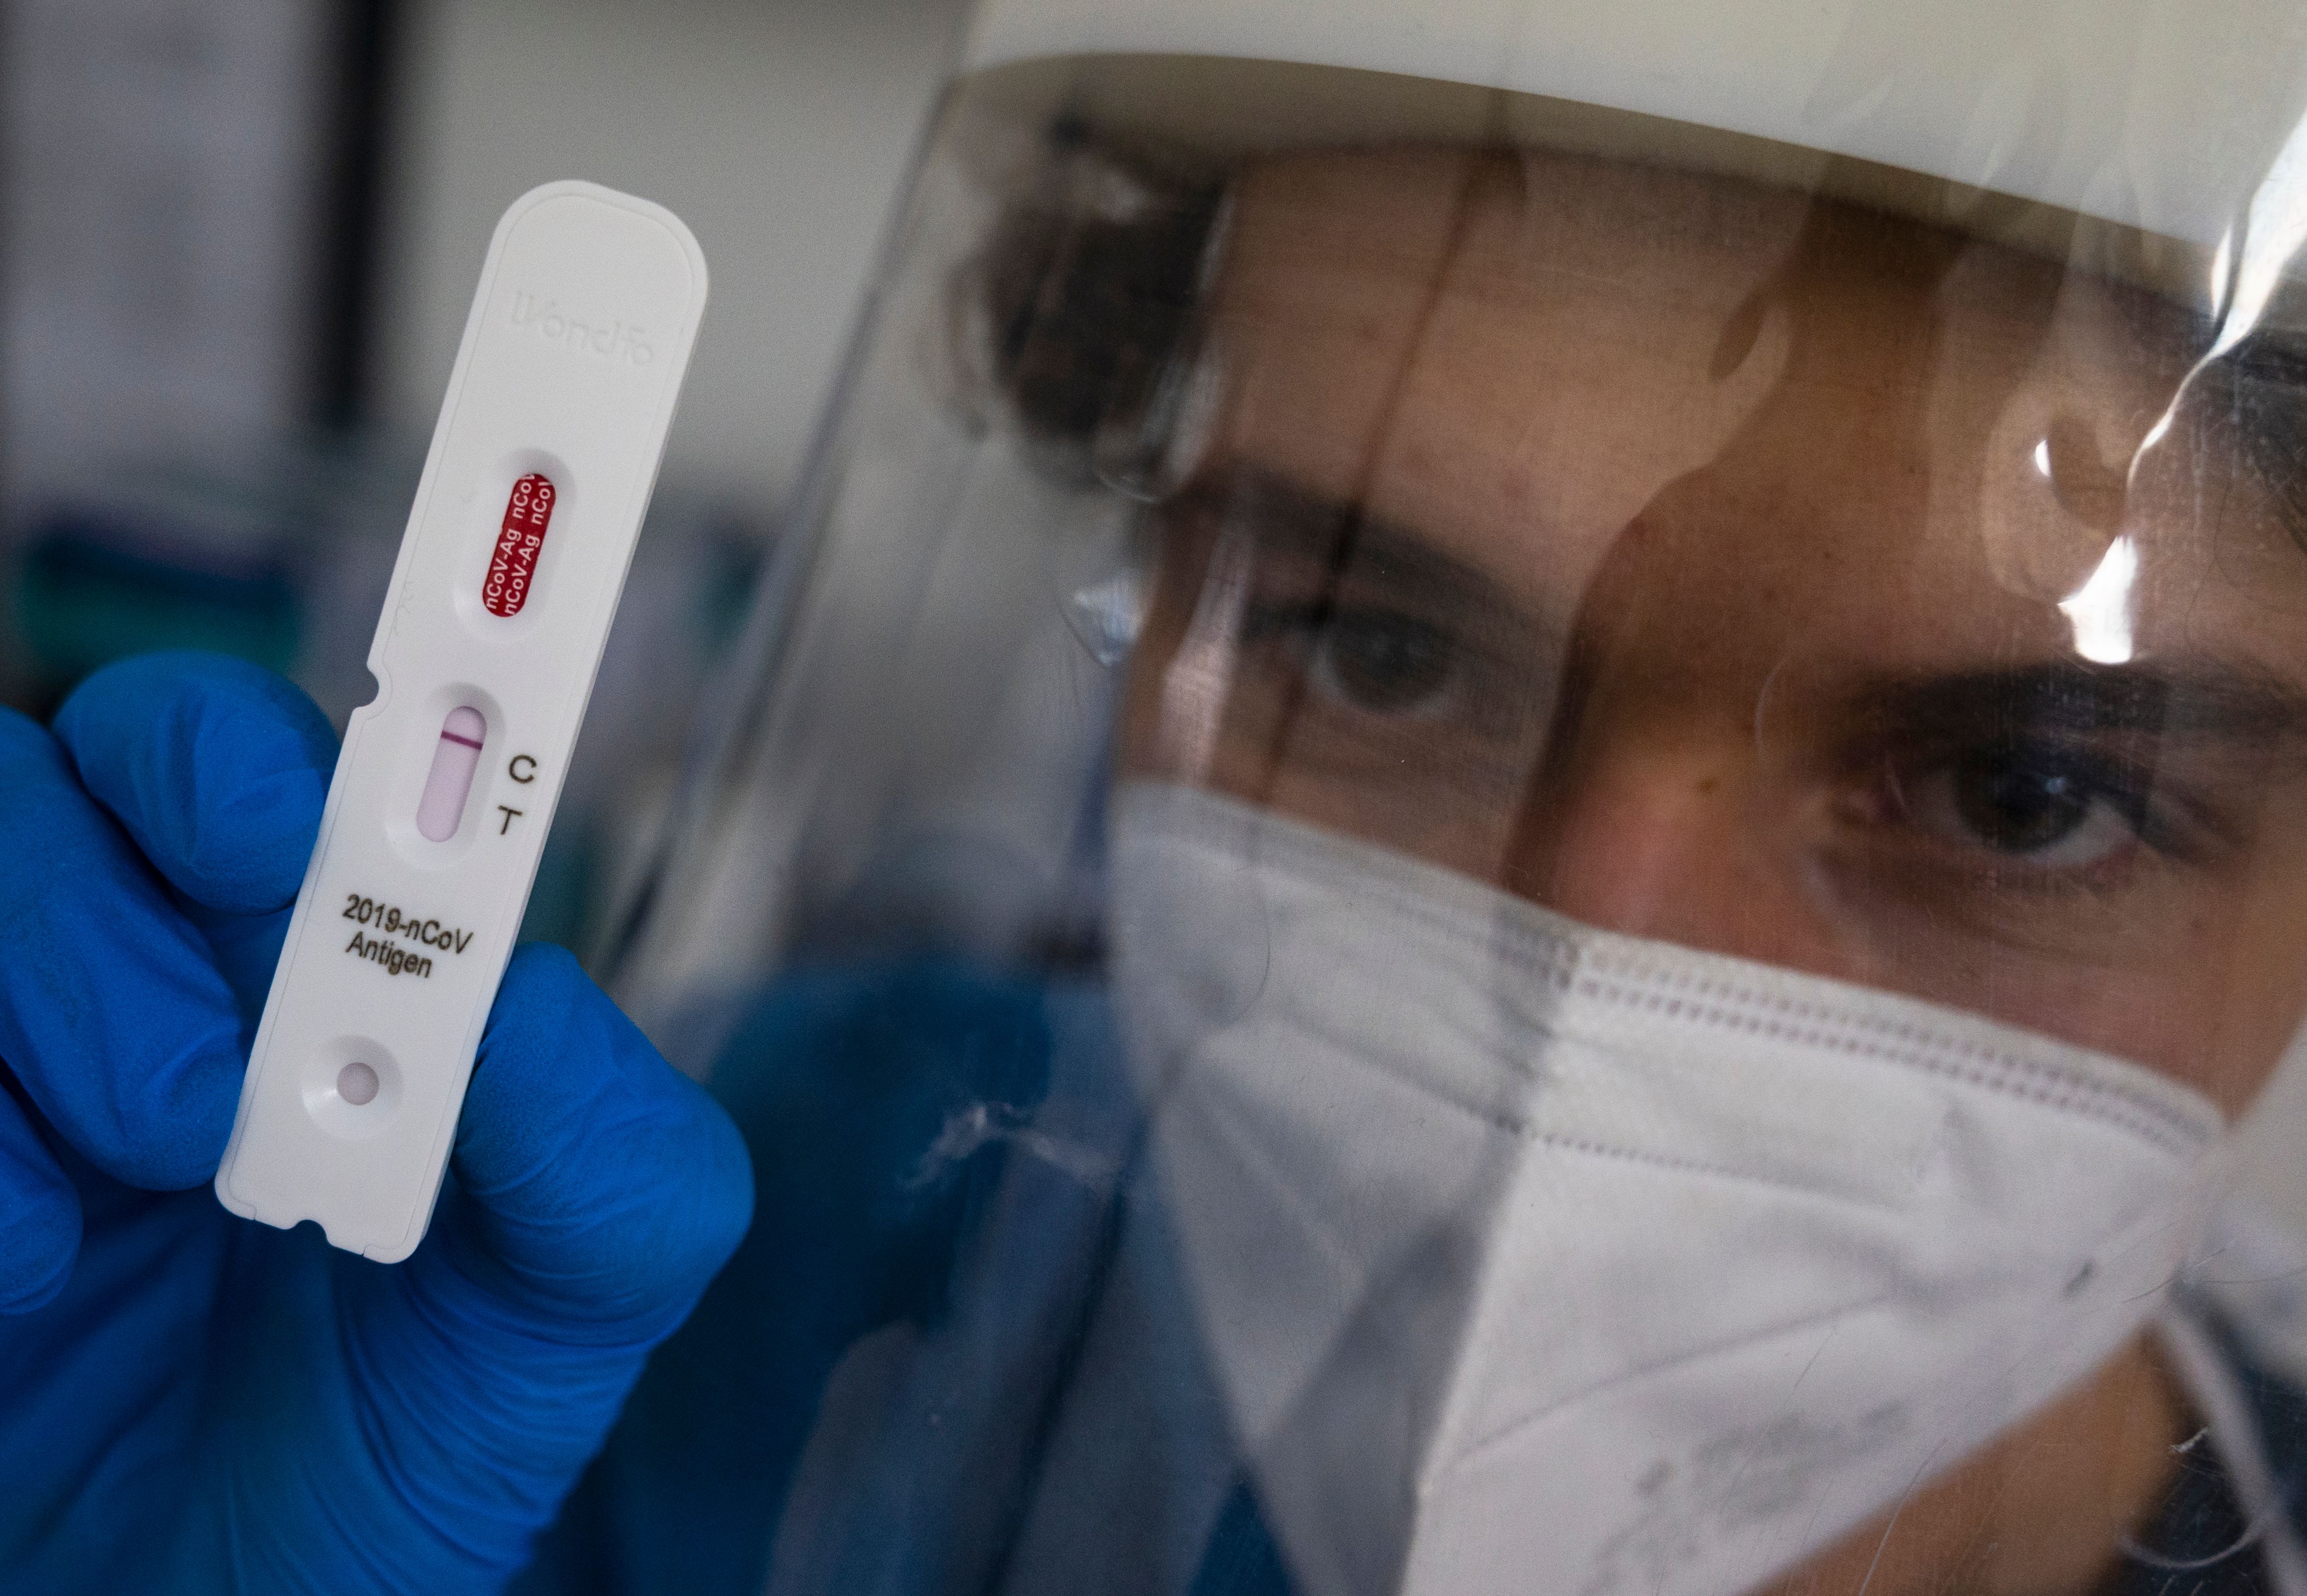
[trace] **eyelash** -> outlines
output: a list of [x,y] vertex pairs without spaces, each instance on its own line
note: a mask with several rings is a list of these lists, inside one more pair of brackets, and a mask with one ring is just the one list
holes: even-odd
[[[2046,739],[1981,748],[1965,748],[1883,772],[1887,814],[1941,842],[1992,860],[1985,868],[1998,888],[2051,894],[2105,885],[2138,863],[2133,845],[2160,859],[2184,862],[2200,852],[2200,826],[2174,796],[2163,792],[2151,769],[2138,762]],[[2000,850],[1984,837],[1954,838],[1925,823],[1924,811],[1929,783],[1959,781],[1980,762],[1998,762],[2002,768],[2038,775],[2046,782],[2071,782],[2083,807],[2076,828],[2085,827],[2102,806],[2111,809],[2131,841],[2097,858],[2074,862],[2044,862],[2028,856],[2028,850]],[[2070,833],[2062,833],[2031,853],[2054,852]]]
[[1335,679],[1337,665],[1330,651],[1359,632],[1371,635],[1394,627],[1404,637],[1419,637],[1438,648],[1440,675],[1437,693],[1461,694],[1470,663],[1463,642],[1455,632],[1399,609],[1383,606],[1358,607],[1322,602],[1279,602],[1250,606],[1244,618],[1241,639],[1244,648],[1274,645],[1288,652],[1292,668],[1311,682],[1325,674],[1333,678],[1325,695],[1347,702],[1354,712],[1376,718],[1406,721],[1429,718],[1442,711],[1426,700],[1400,709],[1385,709],[1352,702],[1352,693]]

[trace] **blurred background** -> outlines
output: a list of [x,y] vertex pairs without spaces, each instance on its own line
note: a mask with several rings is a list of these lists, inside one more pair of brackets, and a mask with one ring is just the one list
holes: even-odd
[[665,808],[707,675],[733,639],[869,279],[870,262],[965,16],[962,0],[0,0],[0,702],[43,717],[87,672],[124,654],[167,646],[226,649],[287,674],[339,724],[373,691],[363,664],[485,248],[498,212],[536,182],[581,176],[660,201],[690,223],[712,263],[714,288],[682,408],[523,933],[595,948]]

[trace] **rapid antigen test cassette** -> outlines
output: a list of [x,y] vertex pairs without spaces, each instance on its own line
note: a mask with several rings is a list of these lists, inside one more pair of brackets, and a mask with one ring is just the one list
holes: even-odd
[[503,214],[491,245],[368,660],[378,696],[351,716],[313,854],[260,1025],[216,1191],[232,1212],[282,1227],[316,1220],[334,1246],[390,1263],[407,1257],[424,1235],[439,1191],[483,1028],[516,936],[656,476],[708,289],[707,266],[690,231],[661,207],[587,183],[562,182],[532,190]]

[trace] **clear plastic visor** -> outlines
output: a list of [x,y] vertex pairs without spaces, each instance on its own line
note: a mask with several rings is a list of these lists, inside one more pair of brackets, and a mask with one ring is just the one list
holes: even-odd
[[[1581,150],[1387,141],[1218,157],[963,89],[948,111],[821,476],[803,604],[741,739],[807,768],[802,819],[792,770],[719,772],[778,809],[776,880],[699,884],[747,924],[677,965],[723,972],[859,914],[973,918],[955,934],[1007,953],[1079,915],[1080,811],[1111,780],[1186,784],[1445,869],[1584,923],[1901,992],[2136,1060],[2239,1111],[2275,1067],[2307,996],[2307,340],[2263,302],[2240,325],[2197,280],[2219,263],[2017,202],[1822,159],[1780,162],[1780,183]],[[987,832],[1031,861],[977,912],[889,856]],[[1062,621],[1074,657],[1023,655]],[[1067,701],[1022,712],[1036,672]],[[866,723],[828,728],[828,700]]]
[[[1157,1527],[1179,1591],[1239,1513],[1301,1592],[1852,1590],[2096,1585],[2158,1534],[2180,1442],[2217,1407],[2236,1425],[2232,1479],[2268,1472],[2206,1331],[2154,1336],[2216,1195],[2201,1156],[2275,1077],[2307,1007],[2307,335],[2287,322],[2286,272],[1912,175],[1494,98],[1486,133],[1403,128],[1267,149],[1105,120],[993,73],[963,83],[945,109],[755,648],[759,674],[707,766],[621,972],[645,1025],[725,1094],[815,1067],[776,1013],[795,973],[901,971],[872,1025],[907,1060],[924,966],[1067,994],[1021,1096],[843,1053],[794,1103],[858,1079],[902,1110],[916,1085],[948,1109],[892,1175],[907,1192],[1002,1148],[922,1340],[817,1420],[803,1484],[869,1477],[984,1506],[992,1479],[939,1453],[922,1383],[1025,1378],[1001,1326],[1060,1275],[1070,1317],[1034,1378],[1033,1451],[970,1566],[985,1588],[1059,1588],[1101,1518]],[[863,1543],[785,1510],[780,1589],[838,1586]],[[1202,1438],[1102,1498],[1098,1449],[1176,1424]],[[1024,1218],[1023,1169],[1092,1193],[1102,1220]],[[1997,1519],[2009,1472],[2045,1449],[2081,1463]],[[936,1048],[984,1034],[935,985]]]

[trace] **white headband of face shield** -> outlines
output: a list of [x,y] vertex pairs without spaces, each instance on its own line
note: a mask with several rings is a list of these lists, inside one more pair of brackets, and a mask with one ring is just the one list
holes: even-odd
[[1519,1589],[1698,1596],[1748,1590],[1861,1524],[2090,1372],[2141,1330],[2186,1257],[2221,1116],[2191,1091],[2125,1063],[1899,996],[1585,928],[1474,882],[1197,790],[1128,785],[1116,794],[1111,828],[1113,979],[1196,1311],[1274,1533],[1306,1596]]

